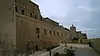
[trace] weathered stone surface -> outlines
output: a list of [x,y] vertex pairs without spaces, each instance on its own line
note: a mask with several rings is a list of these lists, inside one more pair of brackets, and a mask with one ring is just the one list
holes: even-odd
[[94,38],[96,39],[91,39],[91,43],[93,50],[94,48],[96,52],[97,50],[97,52],[100,56],[100,38]]

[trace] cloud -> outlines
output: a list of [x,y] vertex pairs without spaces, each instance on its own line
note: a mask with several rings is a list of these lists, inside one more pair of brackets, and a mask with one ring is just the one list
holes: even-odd
[[98,29],[86,28],[82,28],[79,30],[86,31],[96,31]]
[[90,11],[93,9],[83,6],[78,6],[79,9],[82,9]]
[[75,22],[79,22],[81,20],[76,19]]
[[98,11],[100,9],[96,8],[92,8],[84,6],[78,6],[79,9],[83,9],[89,11]]

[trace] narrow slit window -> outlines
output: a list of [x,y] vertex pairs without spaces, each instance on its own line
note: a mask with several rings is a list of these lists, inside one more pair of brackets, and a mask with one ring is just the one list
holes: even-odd
[[21,14],[24,14],[24,10],[22,8]]
[[15,12],[18,12],[18,7],[15,7]]

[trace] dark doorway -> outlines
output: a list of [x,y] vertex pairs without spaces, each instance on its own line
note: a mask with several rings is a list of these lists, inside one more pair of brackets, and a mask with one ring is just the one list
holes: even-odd
[[80,39],[80,43],[82,43],[82,39]]
[[38,45],[35,46],[35,51],[38,51]]
[[75,37],[71,40],[79,40],[79,39]]

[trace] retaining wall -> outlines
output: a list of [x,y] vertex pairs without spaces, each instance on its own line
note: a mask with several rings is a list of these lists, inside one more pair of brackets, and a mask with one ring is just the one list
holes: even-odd
[[92,39],[91,42],[92,47],[100,56],[100,38],[95,38],[97,39]]

